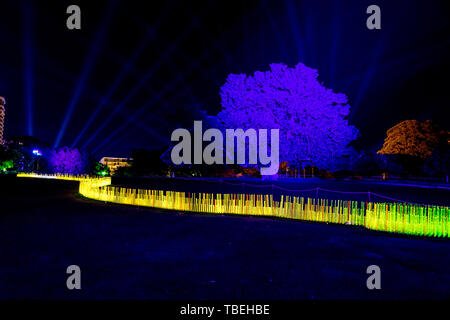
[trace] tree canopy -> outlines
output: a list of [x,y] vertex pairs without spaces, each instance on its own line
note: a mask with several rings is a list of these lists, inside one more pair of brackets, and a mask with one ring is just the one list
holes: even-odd
[[82,155],[78,149],[73,149],[66,147],[64,147],[59,149],[51,151],[50,158],[50,162],[54,173],[67,174],[81,174],[86,173],[86,165]]
[[378,152],[379,154],[396,155],[404,155],[422,158],[423,159],[430,157],[435,149],[440,145],[443,136],[437,126],[433,124],[431,120],[422,121],[414,120],[406,120],[399,123],[387,131],[387,136],[382,147]]
[[347,96],[341,93],[335,93],[318,81],[318,72],[300,63],[293,67],[289,67],[284,64],[270,64],[270,70],[262,72],[258,71],[250,76],[243,74],[230,74],[220,91],[222,111],[216,116],[224,128],[261,129],[280,129],[280,162],[287,161],[291,164],[297,164],[305,162],[324,168],[331,169],[335,168],[341,159],[350,154],[351,150],[347,145],[358,136],[358,130],[349,124],[347,118],[350,111]]

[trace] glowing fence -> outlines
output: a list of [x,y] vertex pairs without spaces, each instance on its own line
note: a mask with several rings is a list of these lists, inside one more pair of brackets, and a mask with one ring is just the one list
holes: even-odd
[[440,237],[449,237],[450,231],[449,207],[429,205],[420,205],[408,203],[379,203],[305,198],[301,197],[282,196],[280,201],[274,201],[273,195],[189,193],[170,191],[166,191],[135,189],[111,186],[111,178],[91,178],[83,176],[19,174],[18,177],[29,177],[70,180],[80,181],[79,190],[80,194],[88,198],[115,203],[182,211],[216,214],[232,214],[276,217],[300,220],[363,226],[369,229],[404,234]]

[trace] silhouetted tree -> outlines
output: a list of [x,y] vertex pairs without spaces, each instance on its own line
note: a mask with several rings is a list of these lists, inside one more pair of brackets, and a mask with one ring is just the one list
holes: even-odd
[[450,149],[448,145],[436,149],[430,157],[425,160],[424,167],[424,172],[430,176],[441,177],[445,178],[445,179],[448,184],[448,178],[450,170]]
[[153,150],[137,149],[132,152],[132,158],[133,158],[130,170],[133,174],[138,176],[153,175],[165,175],[167,169],[167,165],[161,160],[162,151],[158,150]]

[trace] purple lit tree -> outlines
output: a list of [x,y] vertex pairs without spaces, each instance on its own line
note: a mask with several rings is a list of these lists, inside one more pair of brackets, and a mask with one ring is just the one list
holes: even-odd
[[81,174],[85,173],[85,162],[82,155],[78,149],[71,149],[67,147],[64,147],[59,149],[51,151],[50,158],[50,163],[54,173],[67,174]]
[[287,161],[291,164],[307,163],[331,170],[340,167],[343,159],[352,153],[352,148],[348,147],[349,143],[358,136],[358,130],[349,124],[347,118],[351,108],[347,103],[347,95],[340,93],[335,93],[321,84],[318,80],[318,72],[300,63],[293,67],[289,67],[284,64],[271,64],[269,71],[262,72],[258,71],[251,76],[243,74],[230,74],[220,91],[222,108],[217,117],[225,128],[260,129],[280,129],[280,162]]

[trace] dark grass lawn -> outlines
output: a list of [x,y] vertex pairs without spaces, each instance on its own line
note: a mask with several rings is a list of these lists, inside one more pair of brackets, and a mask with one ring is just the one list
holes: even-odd
[[[450,298],[450,241],[408,238],[367,231],[359,228],[247,217],[185,214],[108,204],[76,198],[77,183],[58,181],[10,178],[0,180],[0,298],[7,299],[195,299],[361,299]],[[82,291],[70,291],[66,289],[66,267],[72,264],[80,265],[82,272]],[[373,264],[380,265],[382,273],[382,290],[370,291],[366,288],[366,267]]]

